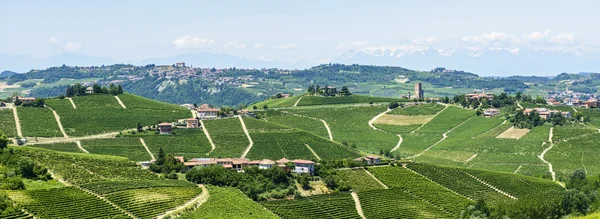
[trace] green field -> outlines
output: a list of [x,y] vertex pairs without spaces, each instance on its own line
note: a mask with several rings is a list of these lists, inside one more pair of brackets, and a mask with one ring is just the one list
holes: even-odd
[[89,152],[94,154],[98,154],[118,156],[126,157],[130,160],[135,161],[146,161],[151,160],[151,157],[137,138],[117,138],[113,139],[100,139],[86,140],[81,142],[83,148]]
[[79,149],[75,142],[70,142],[68,143],[64,143],[46,144],[42,144],[32,145],[32,147],[41,148],[58,151],[67,152],[79,153],[83,153],[83,151]]
[[258,109],[262,109],[265,105],[269,108],[278,108],[291,107],[302,97],[303,99],[303,95],[299,95],[291,97],[287,98],[269,99],[268,99],[264,101],[252,104],[250,104],[252,105],[247,107],[247,109],[252,109],[255,105]]
[[166,154],[176,156],[184,156],[186,159],[206,157],[208,152],[212,149],[210,143],[207,138],[202,129],[177,129],[173,131],[174,135],[158,135],[140,136],[143,138],[149,149],[154,155],[156,157],[161,147]]
[[341,177],[342,180],[348,183],[351,187],[352,191],[359,192],[374,190],[381,189],[385,188],[380,184],[372,177],[367,173],[365,169],[360,168],[358,169],[353,169],[339,170],[337,174]]
[[362,208],[364,213],[367,218],[445,218],[453,218],[453,216],[437,206],[424,202],[418,197],[404,190],[392,188],[388,190],[373,190],[359,193]]
[[346,97],[338,97],[340,96],[333,97],[311,96],[306,96],[302,97],[302,98],[298,104],[298,106],[304,106],[325,105],[345,104],[368,103],[372,102],[374,103],[378,103],[401,102],[408,102],[413,100],[395,98],[379,97],[362,96],[358,95],[354,95]]
[[177,119],[183,119],[191,117],[191,112],[188,110],[175,105],[168,104],[128,94],[123,94],[119,96],[127,108],[123,109],[118,103],[114,96],[110,95],[92,95],[72,98],[78,108],[74,110],[69,101],[65,99],[47,100],[46,104],[54,109],[61,117],[61,121],[68,135],[76,136],[80,136],[120,131],[135,128],[138,122],[145,126],[153,125],[167,121],[173,121]]
[[289,110],[294,113],[317,118],[325,120],[329,124],[335,141],[340,142],[347,141],[349,145],[356,145],[359,150],[370,153],[378,153],[380,150],[391,149],[398,143],[398,137],[394,135],[375,130],[368,126],[368,122],[378,114],[386,111],[385,107],[377,106],[367,106],[363,107],[346,107],[324,108]]
[[270,219],[279,218],[259,204],[253,201],[236,188],[224,187],[208,186],[208,188],[210,195],[209,199],[203,204],[195,210],[182,213],[179,218],[186,219],[206,218],[225,219],[242,219],[247,218]]
[[322,122],[318,120],[286,113],[284,113],[288,111],[278,111],[270,110],[263,114],[265,120],[274,123],[303,130],[308,132],[325,138],[329,138],[327,130]]
[[558,180],[566,180],[576,169],[583,169],[590,175],[597,175],[600,171],[600,162],[597,158],[600,154],[600,152],[597,147],[600,140],[600,134],[593,134],[582,137],[578,137],[562,142],[555,144],[553,148],[545,156],[546,160],[551,163],[552,163],[557,174]]
[[24,137],[61,137],[63,136],[59,128],[55,118],[51,110],[47,108],[20,107],[19,107],[17,110],[19,119]]
[[203,121],[208,131],[216,146],[216,149],[212,152],[210,154],[211,157],[240,157],[246,148],[248,146],[249,142],[242,128],[241,123],[238,118],[232,118],[228,119],[211,120]]
[[449,130],[467,120],[467,119],[475,114],[476,112],[468,109],[464,109],[456,107],[448,107],[442,111],[435,117],[415,132],[422,133],[443,133]]
[[130,212],[135,216],[141,218],[153,218],[158,215],[185,203],[189,200],[200,194],[201,189],[197,187],[160,187],[158,188],[134,189],[115,192],[106,195],[107,199],[118,205],[122,208]]
[[274,201],[268,201],[262,202],[263,205],[280,217],[292,219],[298,218],[360,218],[355,208],[353,199],[349,193],[339,193],[338,194],[328,195],[320,195],[303,198],[287,201],[282,200]]
[[389,114],[398,115],[416,116],[419,115],[433,115],[437,113],[445,108],[445,106],[440,104],[418,104],[420,105],[401,107],[397,108],[391,111]]
[[9,109],[4,109],[6,110],[0,110],[0,131],[1,131],[8,136],[11,137],[17,136],[16,124],[15,123],[13,111]]

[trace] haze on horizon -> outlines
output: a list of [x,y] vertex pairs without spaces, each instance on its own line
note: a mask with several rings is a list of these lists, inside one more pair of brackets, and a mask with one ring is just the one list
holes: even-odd
[[378,1],[374,2],[354,1],[304,1],[300,2],[256,1],[217,2],[205,1],[109,1],[97,2],[67,1],[32,1],[4,2],[0,8],[0,26],[4,32],[0,37],[0,70],[27,71],[31,69],[62,65],[95,65],[119,63],[145,64],[149,63],[170,64],[174,61],[184,61],[198,67],[255,67],[304,68],[328,62],[391,65],[420,70],[429,70],[438,66],[469,71],[482,75],[555,75],[561,72],[600,72],[600,29],[594,27],[600,19],[600,2],[591,0],[583,1],[518,1],[486,2],[470,0],[456,1]]

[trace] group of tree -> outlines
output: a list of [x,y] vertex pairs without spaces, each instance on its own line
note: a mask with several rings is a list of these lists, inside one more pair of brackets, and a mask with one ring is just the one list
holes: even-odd
[[172,155],[166,155],[161,147],[158,152],[156,161],[151,164],[149,168],[152,172],[164,174],[165,177],[169,179],[178,179],[177,173],[182,172],[186,169],[183,163],[182,163]]
[[541,118],[539,112],[538,112],[534,110],[529,113],[529,115],[526,115],[523,111],[519,110],[517,110],[515,114],[510,116],[509,115],[508,121],[511,122],[514,127],[519,128],[524,128],[531,129],[535,127],[543,125],[546,121],[546,120]]
[[445,97],[441,99],[441,102],[448,104],[457,104],[463,107],[476,109],[477,108],[491,108],[489,107],[499,108],[516,104],[517,102],[539,104],[546,104],[546,100],[542,97],[538,96],[535,99],[528,95],[518,92],[513,96],[508,95],[508,93],[504,92],[498,95],[492,94],[491,100],[485,97],[479,98],[469,98],[464,94],[454,96],[453,98]]
[[[11,148],[4,148],[0,150],[0,163],[3,167],[0,171],[0,190],[21,190],[25,189],[25,184],[23,183],[23,179],[40,180],[45,181],[53,179],[46,168],[33,161],[32,159],[21,155]],[[2,140],[0,140],[0,146],[4,145]]]
[[[116,95],[121,94],[124,92],[122,86],[111,83],[108,87],[104,87],[97,84],[92,85],[92,89],[94,94],[109,94]],[[86,93],[88,87],[78,83],[75,84],[67,87],[65,92],[65,96],[68,97],[79,96],[83,96],[87,95],[87,91]]]
[[256,166],[246,167],[242,173],[231,169],[226,169],[220,165],[212,165],[207,167],[196,167],[190,170],[186,174],[186,180],[201,184],[207,184],[219,186],[229,186],[238,188],[249,197],[255,200],[280,199],[291,196],[300,196],[294,183],[296,182],[290,171],[286,171],[287,167],[283,168],[278,166],[274,166],[269,169],[260,169]]
[[315,85],[317,86],[310,84],[312,85],[309,85],[307,90],[307,94],[312,95],[318,95],[327,97],[332,96],[348,96],[352,95],[352,94],[347,86],[343,86],[338,92],[337,88],[327,85],[326,84],[323,88],[319,85]]
[[598,195],[600,191],[600,177],[587,177],[584,169],[577,169],[566,181],[566,190],[562,191],[540,191],[538,194],[521,197],[516,202],[506,202],[493,206],[489,206],[482,200],[477,201],[475,205],[468,206],[461,214],[460,218],[482,218],[480,219],[490,218],[562,218],[569,215],[586,215],[600,210],[600,198]]

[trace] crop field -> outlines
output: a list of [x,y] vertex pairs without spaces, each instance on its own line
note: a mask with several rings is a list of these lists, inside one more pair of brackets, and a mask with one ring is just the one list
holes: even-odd
[[98,154],[118,156],[126,157],[130,160],[135,161],[144,161],[151,160],[150,156],[141,143],[138,138],[115,138],[113,139],[100,139],[86,140],[81,142],[83,148],[89,152],[94,154]]
[[553,133],[553,139],[552,137],[553,142],[557,143],[568,139],[580,136],[598,132],[598,130],[588,126],[578,125],[567,125],[563,126],[558,126],[554,128]]
[[80,186],[94,192],[100,194],[104,195],[116,192],[134,189],[156,188],[159,187],[188,187],[197,188],[197,185],[188,181],[174,180],[132,180],[128,181],[104,181],[84,184]]
[[67,152],[79,153],[83,153],[74,142],[71,142],[67,143],[62,143],[46,144],[42,144],[32,145],[32,147],[41,148],[58,151]]
[[152,188],[127,190],[111,193],[105,196],[106,198],[126,210],[130,212],[137,217],[142,218],[153,218],[158,215],[185,203],[201,193],[199,192],[203,189],[191,187],[163,187],[159,188]]
[[25,137],[61,137],[63,136],[59,128],[55,118],[51,110],[47,108],[20,107],[19,107],[17,109],[22,131]]
[[450,190],[438,184],[432,182],[426,178],[417,174],[416,174],[409,170],[401,167],[382,167],[380,168],[371,168],[368,170],[372,173],[385,184],[392,188],[398,188],[407,191],[413,195],[442,208],[446,211],[453,215],[458,216],[465,206],[474,203],[465,197],[457,194]]
[[260,132],[269,131],[286,130],[290,130],[291,128],[284,126],[272,123],[266,121],[244,116],[243,119],[247,129],[251,132]]
[[364,107],[341,107],[325,108],[311,109],[289,110],[291,112],[298,114],[319,118],[327,121],[332,131],[333,137],[335,141],[340,142],[347,141],[351,145],[355,144],[359,150],[371,153],[377,153],[382,149],[391,149],[398,143],[398,137],[394,135],[375,130],[368,126],[368,122],[378,114],[384,112],[387,108],[380,106],[366,106]]
[[586,117],[590,118],[590,124],[596,126],[596,127],[600,127],[600,109],[596,108],[593,108],[587,109],[582,108],[577,110],[580,112]]
[[527,134],[530,130],[528,129],[520,129],[516,128],[512,127],[514,128],[510,128],[501,134],[497,136],[497,138],[512,139],[519,139]]
[[383,124],[392,125],[403,126],[407,125],[424,124],[430,121],[433,117],[432,115],[417,115],[413,116],[399,115],[395,115],[385,114],[379,118],[373,123],[376,124]]
[[556,191],[565,190],[556,183],[551,181],[538,178],[514,174],[506,173],[493,172],[489,171],[473,170],[463,170],[469,173],[480,179],[492,184],[497,188],[514,196],[518,198],[527,196],[546,191],[550,191],[552,190]]
[[12,194],[11,198],[19,203],[23,208],[41,218],[100,218],[104,217],[109,218],[129,218],[123,212],[94,196],[90,194],[72,187],[46,190],[30,190],[22,191],[20,195]]
[[417,132],[426,133],[443,133],[451,129],[456,126],[465,121],[475,114],[475,111],[467,109],[464,109],[456,107],[447,107],[446,109],[440,112],[437,116],[432,119],[427,123],[420,128]]
[[358,193],[360,199],[362,208],[366,218],[426,218],[430,219],[445,218],[453,218],[453,216],[442,209],[423,201],[419,198],[402,189],[394,189],[382,190],[374,190]]
[[438,134],[422,133],[410,133],[406,134],[402,134],[403,141],[396,153],[398,153],[402,156],[409,156],[420,153],[429,147],[437,142],[442,139],[442,135]]
[[283,200],[279,201],[268,201],[262,202],[263,205],[280,217],[289,219],[304,218],[338,218],[342,219],[349,218],[360,218],[355,208],[355,204],[352,197],[349,193],[337,193],[339,194],[313,196],[287,201]]
[[278,217],[266,209],[261,205],[251,200],[237,188],[227,187],[208,186],[210,196],[207,201],[200,206],[195,210],[182,213],[179,218],[184,219],[209,218],[220,219],[243,219],[247,218],[268,219],[276,219]]
[[270,110],[272,111],[267,111],[265,115],[266,117],[265,119],[270,122],[280,124],[286,126],[295,128],[300,129],[319,136],[326,138],[328,138],[328,133],[324,125],[321,121],[304,117],[297,116],[289,114],[280,111],[276,111]]
[[141,169],[133,162],[121,157],[110,156],[79,153],[81,154],[56,152],[46,150],[42,150],[30,148],[19,148],[18,153],[30,157],[46,167],[65,180],[74,184],[80,184],[110,180],[154,180],[159,179],[157,175],[151,173],[149,170]]
[[274,108],[291,107],[296,103],[298,99],[302,97],[301,95],[297,95],[299,96],[295,96],[287,98],[270,99],[257,103],[251,105],[251,106],[247,107],[247,109],[252,109],[252,106],[255,106],[261,110],[264,105],[268,106],[268,108]]
[[485,199],[491,203],[497,203],[509,200],[509,198],[501,194],[472,178],[460,170],[459,169],[419,164],[409,164],[408,167],[435,182],[441,185],[473,200]]
[[296,132],[259,132],[250,134],[254,142],[254,145],[247,155],[247,158],[252,159],[268,159],[277,160],[282,158],[293,159],[317,159],[306,146],[305,144],[310,143],[308,137],[310,138],[310,135],[304,132]]
[[372,124],[376,127],[383,130],[393,133],[398,134],[405,133],[409,133],[421,126],[420,124],[412,125],[398,125],[378,124]]
[[597,156],[600,156],[600,152],[598,149],[598,142],[600,142],[600,134],[596,133],[581,137],[575,138],[555,144],[553,148],[545,154],[545,158],[548,162],[552,163],[556,172],[558,178],[565,181],[576,169],[584,169],[588,175],[597,175],[600,171],[600,161]]
[[504,120],[497,118],[488,118],[480,116],[478,117],[473,117],[468,119],[465,123],[460,126],[456,127],[455,129],[448,133],[448,137],[461,138],[470,138],[484,133],[485,132],[502,124]]
[[304,96],[297,105],[299,106],[303,106],[324,105],[343,104],[366,103],[371,103],[369,102],[377,103],[401,102],[413,101],[406,99],[390,98],[386,97],[373,97],[367,96],[354,95],[346,97],[333,97],[311,96]]
[[[371,190],[384,189],[384,187],[380,184],[363,169],[361,168],[359,169],[353,169],[339,170],[338,173],[342,180],[346,181],[351,187],[352,191],[359,192],[367,191]],[[373,168],[376,169],[378,168]]]
[[191,117],[191,112],[183,108],[177,106],[139,97],[131,95],[120,95],[121,99],[128,108],[124,109],[120,106],[114,96],[110,95],[89,95],[91,96],[74,97],[73,100],[78,108],[74,110],[68,100],[48,100],[47,105],[53,108],[61,117],[61,121],[68,135],[76,136],[80,136],[120,131],[128,129],[135,128],[138,122],[145,126],[152,125],[167,121],[172,121]]
[[216,146],[216,149],[210,153],[210,156],[215,157],[237,157],[241,156],[247,146],[248,146],[249,142],[243,130],[239,119],[235,118],[227,119],[210,120],[204,121],[204,124],[208,130]]
[[11,137],[17,136],[17,133],[16,126],[14,118],[13,111],[8,109],[4,109],[6,110],[0,110],[0,131],[1,131],[8,136]]
[[160,149],[163,148],[163,151],[167,154],[175,156],[183,156],[188,159],[191,158],[195,158],[206,157],[206,154],[212,149],[210,143],[207,138],[202,129],[178,129],[173,131],[174,135],[158,135],[142,136],[149,149],[156,157]]
[[421,104],[417,105],[414,105],[402,107],[397,108],[391,111],[389,114],[396,115],[417,116],[420,115],[434,115],[439,112],[445,108],[445,106],[440,104]]

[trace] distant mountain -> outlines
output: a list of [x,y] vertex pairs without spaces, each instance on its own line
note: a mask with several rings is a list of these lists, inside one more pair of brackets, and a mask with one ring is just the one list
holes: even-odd
[[184,62],[188,65],[191,65],[195,67],[205,67],[228,68],[236,67],[237,68],[268,68],[303,69],[319,63],[299,62],[290,62],[275,60],[254,60],[236,56],[221,53],[203,52],[196,53],[192,53],[173,56],[160,58],[154,58],[146,59],[135,63],[140,65],[153,64],[159,65],[172,64],[179,62]]
[[357,63],[361,64],[402,66],[410,69],[429,70],[441,66],[451,69],[459,69],[485,76],[535,75],[551,75],[557,72],[577,72],[586,71],[597,72],[600,68],[600,53],[586,53],[578,51],[545,51],[530,49],[506,50],[502,49],[494,50],[475,50],[458,47],[447,49],[400,47],[393,48],[383,47],[375,47],[366,49],[349,51],[332,60],[331,62],[349,64]]
[[18,73],[10,71],[4,71],[0,73],[0,78],[6,78],[16,74],[18,74]]
[[109,58],[89,56],[81,54],[67,53],[63,53],[48,57],[35,57],[24,55],[14,55],[0,54],[0,71],[5,70],[9,70],[20,72],[26,72],[33,69],[45,69],[49,67],[65,65],[78,66],[88,66],[93,65],[98,66],[103,64],[107,65],[116,63],[117,62]]

